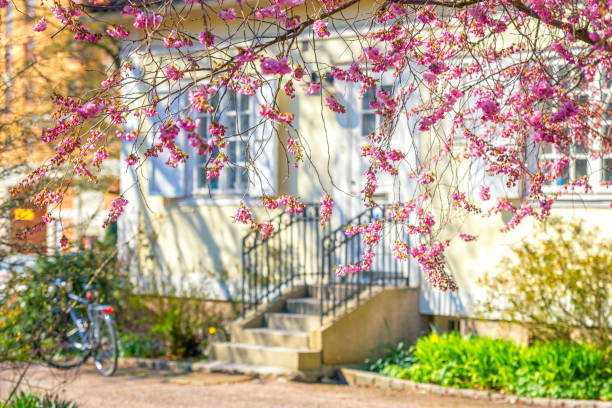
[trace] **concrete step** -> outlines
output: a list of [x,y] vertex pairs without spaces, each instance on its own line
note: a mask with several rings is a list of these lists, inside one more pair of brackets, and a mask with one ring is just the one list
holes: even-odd
[[309,334],[305,331],[281,330],[266,328],[254,328],[252,329],[245,329],[232,336],[233,341],[237,343],[245,343],[266,346],[280,347],[300,349],[309,349]]
[[313,351],[306,349],[297,349],[281,347],[271,347],[242,343],[212,343],[210,350],[210,356],[212,360],[230,363],[266,366],[287,368],[293,370],[303,371],[316,370],[320,369],[322,356],[320,351]]
[[330,301],[335,298],[336,302],[343,298],[348,294],[355,294],[368,289],[367,285],[345,284],[340,284],[327,286],[321,285],[309,285],[307,289],[307,293],[308,297],[315,298],[320,298],[324,293],[324,297]]
[[287,312],[292,313],[298,314],[315,315],[319,316],[321,311],[321,300],[318,298],[311,297],[307,298],[298,298],[288,299],[286,303]]
[[315,329],[320,326],[320,317],[311,315],[288,313],[266,313],[266,324],[268,328],[275,329],[298,331],[304,331],[308,332]]

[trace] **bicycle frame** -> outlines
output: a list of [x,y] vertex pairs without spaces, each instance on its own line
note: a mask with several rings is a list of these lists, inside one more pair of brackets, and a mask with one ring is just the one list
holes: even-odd
[[[106,305],[102,305],[91,302],[86,298],[77,295],[67,290],[65,292],[64,301],[65,305],[82,341],[79,349],[92,351],[95,348],[98,338],[100,318],[111,319],[112,307]],[[89,323],[88,327],[84,327],[82,318],[75,309],[76,302],[86,306],[87,316]],[[66,283],[57,279],[54,283],[55,286],[65,287]],[[61,313],[61,309],[55,309],[51,313]]]

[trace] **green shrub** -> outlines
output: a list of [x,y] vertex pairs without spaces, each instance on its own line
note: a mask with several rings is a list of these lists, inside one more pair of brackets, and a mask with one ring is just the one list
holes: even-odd
[[88,282],[96,286],[95,301],[101,303],[107,303],[113,306],[120,324],[126,305],[125,300],[130,287],[127,277],[117,269],[116,243],[110,239],[95,244],[94,248],[88,251],[38,258],[35,265],[30,269],[13,273],[0,294],[0,360],[27,360],[37,357],[33,345],[37,344],[37,336],[46,330],[45,325],[48,316],[59,296],[50,296],[48,292],[51,282],[60,277],[71,284],[75,293],[84,296],[83,284]]
[[[501,390],[523,396],[584,399],[612,399],[612,353],[607,349],[598,348],[593,345],[557,342],[540,343],[525,347],[505,340],[475,337],[465,337],[455,333],[440,335],[434,333],[428,336],[420,338],[414,346],[408,350],[403,346],[400,354],[396,349],[385,357],[370,362],[368,368],[382,374],[423,383],[431,383],[460,388]],[[402,355],[402,362],[398,362],[397,355]]]
[[121,357],[128,357],[151,358],[163,356],[167,354],[167,351],[161,341],[151,335],[141,335],[134,333],[121,333],[118,341],[120,354]]
[[57,396],[48,396],[50,395],[41,396],[35,393],[25,393],[21,390],[6,406],[6,408],[78,408],[78,404],[73,401],[62,400]]
[[392,366],[405,367],[412,365],[414,362],[414,357],[404,342],[400,342],[395,346],[389,343],[382,344],[374,350],[375,354],[379,354],[381,348],[382,352],[380,356],[376,358],[367,359],[365,363],[369,371],[381,372],[386,367]]
[[203,357],[209,342],[213,339],[227,340],[228,338],[225,326],[232,316],[226,316],[214,310],[202,298],[169,296],[159,295],[137,295],[131,297],[130,306],[130,312],[133,317],[131,331],[140,335],[140,337],[158,340],[167,356],[173,358],[196,358]]
[[588,230],[584,228],[581,221],[564,222],[559,218],[553,217],[540,225],[534,237],[513,248],[513,257],[503,259],[500,264],[500,273],[491,276],[487,275],[479,281],[487,290],[487,301],[481,304],[481,311],[487,315],[495,315],[505,320],[527,325],[536,340],[545,341],[557,340],[589,342],[608,348],[611,340],[612,308],[612,240],[600,238],[598,229]]

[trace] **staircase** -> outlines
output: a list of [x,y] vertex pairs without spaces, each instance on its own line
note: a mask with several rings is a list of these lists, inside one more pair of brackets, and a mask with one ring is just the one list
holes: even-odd
[[[319,205],[310,205],[300,214],[279,214],[273,221],[276,231],[265,241],[254,230],[243,239],[242,314],[231,326],[231,342],[212,343],[209,350],[211,370],[280,375],[292,378],[313,379],[328,374],[332,365],[345,362],[352,357],[361,362],[370,349],[383,340],[376,337],[387,329],[388,321],[370,322],[371,316],[384,313],[384,308],[389,306],[389,299],[371,302],[363,316],[354,313],[361,305],[386,288],[407,288],[410,265],[399,263],[390,252],[390,242],[381,241],[371,270],[358,272],[341,278],[335,276],[334,265],[358,262],[364,250],[360,237],[345,235],[346,224],[324,234],[319,225]],[[349,221],[349,225],[364,225],[370,222],[387,222],[388,207],[368,210]],[[408,297],[411,304],[396,296],[401,307],[409,307],[418,315],[418,297],[413,292]],[[377,329],[368,333],[371,338],[354,341],[350,338],[362,335],[367,329],[364,324]],[[344,350],[342,344],[347,341],[354,343]],[[406,317],[415,320],[408,311]],[[355,314],[353,318],[346,317],[351,313]],[[392,234],[396,239],[400,234]]]
[[316,291],[311,288],[304,287],[294,290],[290,296],[297,296],[284,298],[276,306],[275,311],[263,312],[261,316],[256,315],[246,320],[239,321],[232,325],[232,342],[211,344],[210,355],[211,359],[224,362],[228,366],[273,367],[278,373],[291,374],[317,373],[321,372],[322,356],[321,350],[315,350],[311,340],[311,333],[320,327],[320,298],[313,296]]

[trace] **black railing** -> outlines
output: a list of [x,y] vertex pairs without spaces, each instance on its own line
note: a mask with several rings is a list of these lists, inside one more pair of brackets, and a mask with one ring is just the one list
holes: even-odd
[[[242,314],[258,306],[274,300],[298,285],[311,285],[320,299],[321,319],[336,316],[341,309],[347,309],[353,300],[359,305],[363,291],[372,292],[373,286],[405,286],[409,285],[410,263],[398,261],[390,251],[395,240],[409,243],[405,228],[390,221],[390,206],[381,206],[366,210],[334,230],[323,231],[320,226],[320,205],[311,204],[306,206],[302,214],[281,213],[271,220],[275,230],[268,239],[262,240],[259,233],[252,231],[243,239],[242,250]],[[346,225],[365,225],[375,221],[384,223],[381,240],[371,247],[376,254],[371,268],[340,277],[336,276],[336,266],[359,263],[366,247],[360,235],[346,236]]]
[[[350,220],[344,225],[334,230],[323,238],[322,249],[321,277],[319,290],[321,317],[321,321],[327,317],[333,317],[342,309],[347,310],[351,301],[359,305],[362,293],[367,290],[371,296],[373,287],[397,286],[409,286],[410,260],[402,261],[398,260],[392,252],[392,246],[396,240],[409,244],[409,236],[402,225],[392,222],[391,206],[381,206],[368,209]],[[356,226],[364,226],[373,222],[379,222],[384,224],[381,233],[381,239],[370,247],[375,254],[372,265],[369,269],[356,271],[340,277],[336,276],[337,266],[342,265],[360,264],[367,246],[363,241],[363,237],[359,235],[350,236],[346,234],[347,225]]]
[[259,305],[270,302],[298,284],[302,285],[312,283],[317,279],[321,249],[320,206],[316,204],[306,205],[302,214],[295,214],[281,213],[271,220],[275,231],[266,239],[262,241],[260,233],[252,231],[244,237],[242,245],[242,314]]

